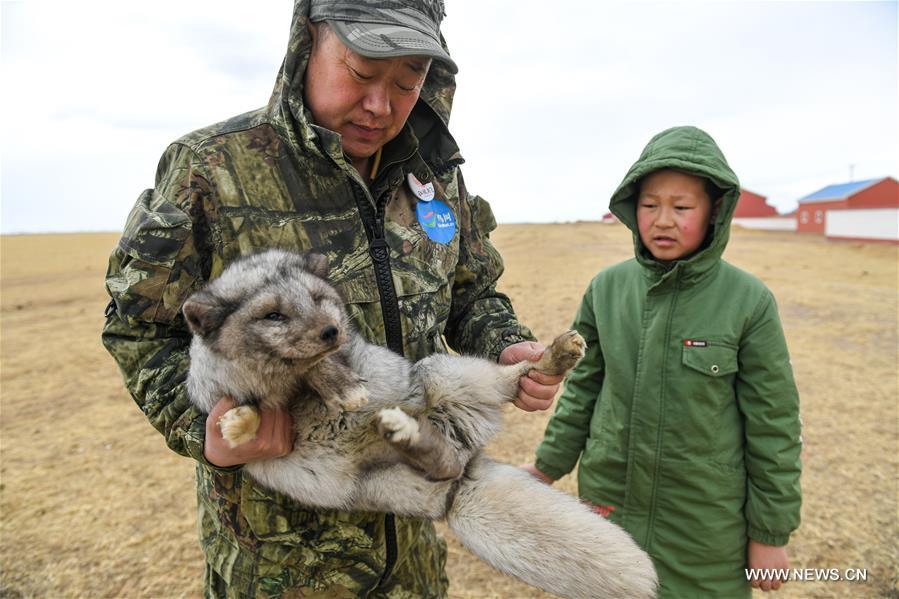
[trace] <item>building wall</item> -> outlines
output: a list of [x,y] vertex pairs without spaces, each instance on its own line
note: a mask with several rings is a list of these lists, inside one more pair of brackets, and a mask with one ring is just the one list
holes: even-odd
[[732,222],[737,225],[750,229],[766,230],[773,231],[797,231],[797,218],[793,216],[783,216],[781,217],[775,216],[773,217],[746,217],[734,218]]
[[802,233],[825,233],[825,228],[827,213],[828,210],[834,211],[847,208],[847,203],[844,199],[835,201],[810,202],[805,204],[800,204],[796,212],[797,226],[796,231]]
[[739,198],[733,218],[777,216],[777,212],[775,208],[767,204],[765,197],[750,191],[743,189]]
[[873,208],[899,208],[899,182],[891,178],[887,178],[855,194],[849,198],[848,204],[848,208],[852,209]]
[[826,219],[826,236],[830,239],[845,239],[899,242],[899,208],[880,208],[878,209],[836,210],[829,213]]

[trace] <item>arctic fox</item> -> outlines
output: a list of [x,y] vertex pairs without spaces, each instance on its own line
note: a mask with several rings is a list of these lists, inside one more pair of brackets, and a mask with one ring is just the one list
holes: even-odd
[[494,567],[539,588],[564,597],[654,597],[657,577],[650,559],[620,527],[595,514],[571,496],[543,484],[520,469],[493,461],[481,450],[500,429],[502,405],[516,399],[519,378],[532,368],[551,375],[565,374],[584,355],[585,341],[573,330],[558,336],[539,361],[502,366],[479,358],[437,354],[413,364],[385,348],[368,343],[350,328],[341,297],[327,281],[328,267],[324,256],[269,250],[234,261],[219,277],[186,300],[182,311],[193,334],[187,383],[190,400],[206,413],[226,394],[240,404],[220,420],[224,438],[235,445],[253,439],[258,425],[258,408],[289,406],[296,431],[294,451],[285,457],[248,463],[243,469],[259,483],[308,505],[337,509],[387,512],[445,520],[464,545]]

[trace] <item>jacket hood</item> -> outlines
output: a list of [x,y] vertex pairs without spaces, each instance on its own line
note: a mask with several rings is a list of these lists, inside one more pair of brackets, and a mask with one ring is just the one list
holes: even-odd
[[675,262],[674,266],[694,275],[699,275],[715,265],[723,253],[729,237],[730,225],[740,194],[739,180],[713,138],[702,130],[691,126],[682,126],[668,129],[654,136],[644,149],[640,157],[632,166],[610,200],[610,211],[633,232],[636,258],[641,264],[655,271],[666,271],[673,268],[669,265],[663,265],[655,259],[640,240],[636,219],[636,204],[641,180],[650,173],[662,169],[673,169],[708,179],[721,192],[720,207],[710,227],[707,239],[699,251],[687,259]]
[[[312,40],[308,27],[311,0],[295,0],[288,45],[268,107],[269,117],[291,143],[316,152],[316,138],[326,131],[311,123],[311,115],[304,105],[303,96],[304,76],[312,48]],[[455,89],[455,77],[443,63],[435,60],[431,65],[418,101],[407,121],[419,142],[421,155],[432,167],[441,168],[450,162],[457,164],[463,162],[457,145],[448,130],[448,126]],[[446,50],[446,44],[441,34],[441,43]]]

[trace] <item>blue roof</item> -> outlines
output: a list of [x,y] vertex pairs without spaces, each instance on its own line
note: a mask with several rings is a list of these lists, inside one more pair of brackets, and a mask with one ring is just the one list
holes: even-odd
[[799,202],[809,202],[831,200],[842,200],[873,184],[882,180],[882,179],[873,179],[830,185],[799,199]]

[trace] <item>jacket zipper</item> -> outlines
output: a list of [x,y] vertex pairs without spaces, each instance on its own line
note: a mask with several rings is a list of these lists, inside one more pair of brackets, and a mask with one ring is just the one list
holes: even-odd
[[654,469],[650,492],[649,513],[649,518],[644,546],[647,551],[651,550],[652,546],[654,525],[656,517],[658,494],[658,488],[661,468],[661,457],[664,432],[665,417],[667,410],[667,383],[666,368],[670,347],[668,341],[671,337],[671,330],[680,289],[680,273],[676,273],[674,281],[674,288],[665,327],[662,362],[663,367],[661,372],[659,418],[655,451]]
[[399,355],[404,355],[403,346],[403,337],[400,318],[400,312],[390,265],[389,248],[385,238],[384,225],[384,216],[387,193],[383,194],[378,200],[376,210],[372,205],[364,191],[354,183],[354,196],[364,223],[369,243],[369,252],[374,265],[385,329],[387,347]]
[[[398,301],[393,281],[389,258],[389,248],[384,235],[384,215],[388,194],[383,192],[374,208],[366,192],[356,183],[352,183],[355,198],[369,242],[369,252],[374,265],[386,335],[387,348],[403,357],[403,338]],[[394,513],[385,513],[385,569],[376,587],[382,586],[389,578],[396,563],[398,550],[395,517]]]
[[[382,193],[373,207],[365,190],[358,183],[353,182],[354,197],[362,219],[369,243],[369,252],[374,264],[385,329],[387,348],[404,357],[402,330],[399,306],[389,260],[389,247],[385,238],[384,221],[388,192]],[[376,587],[380,587],[389,579],[396,562],[398,552],[395,513],[385,513],[385,542],[386,546],[385,569]],[[456,167],[458,162],[450,161],[439,171],[442,173]],[[391,166],[387,164],[382,170]]]

